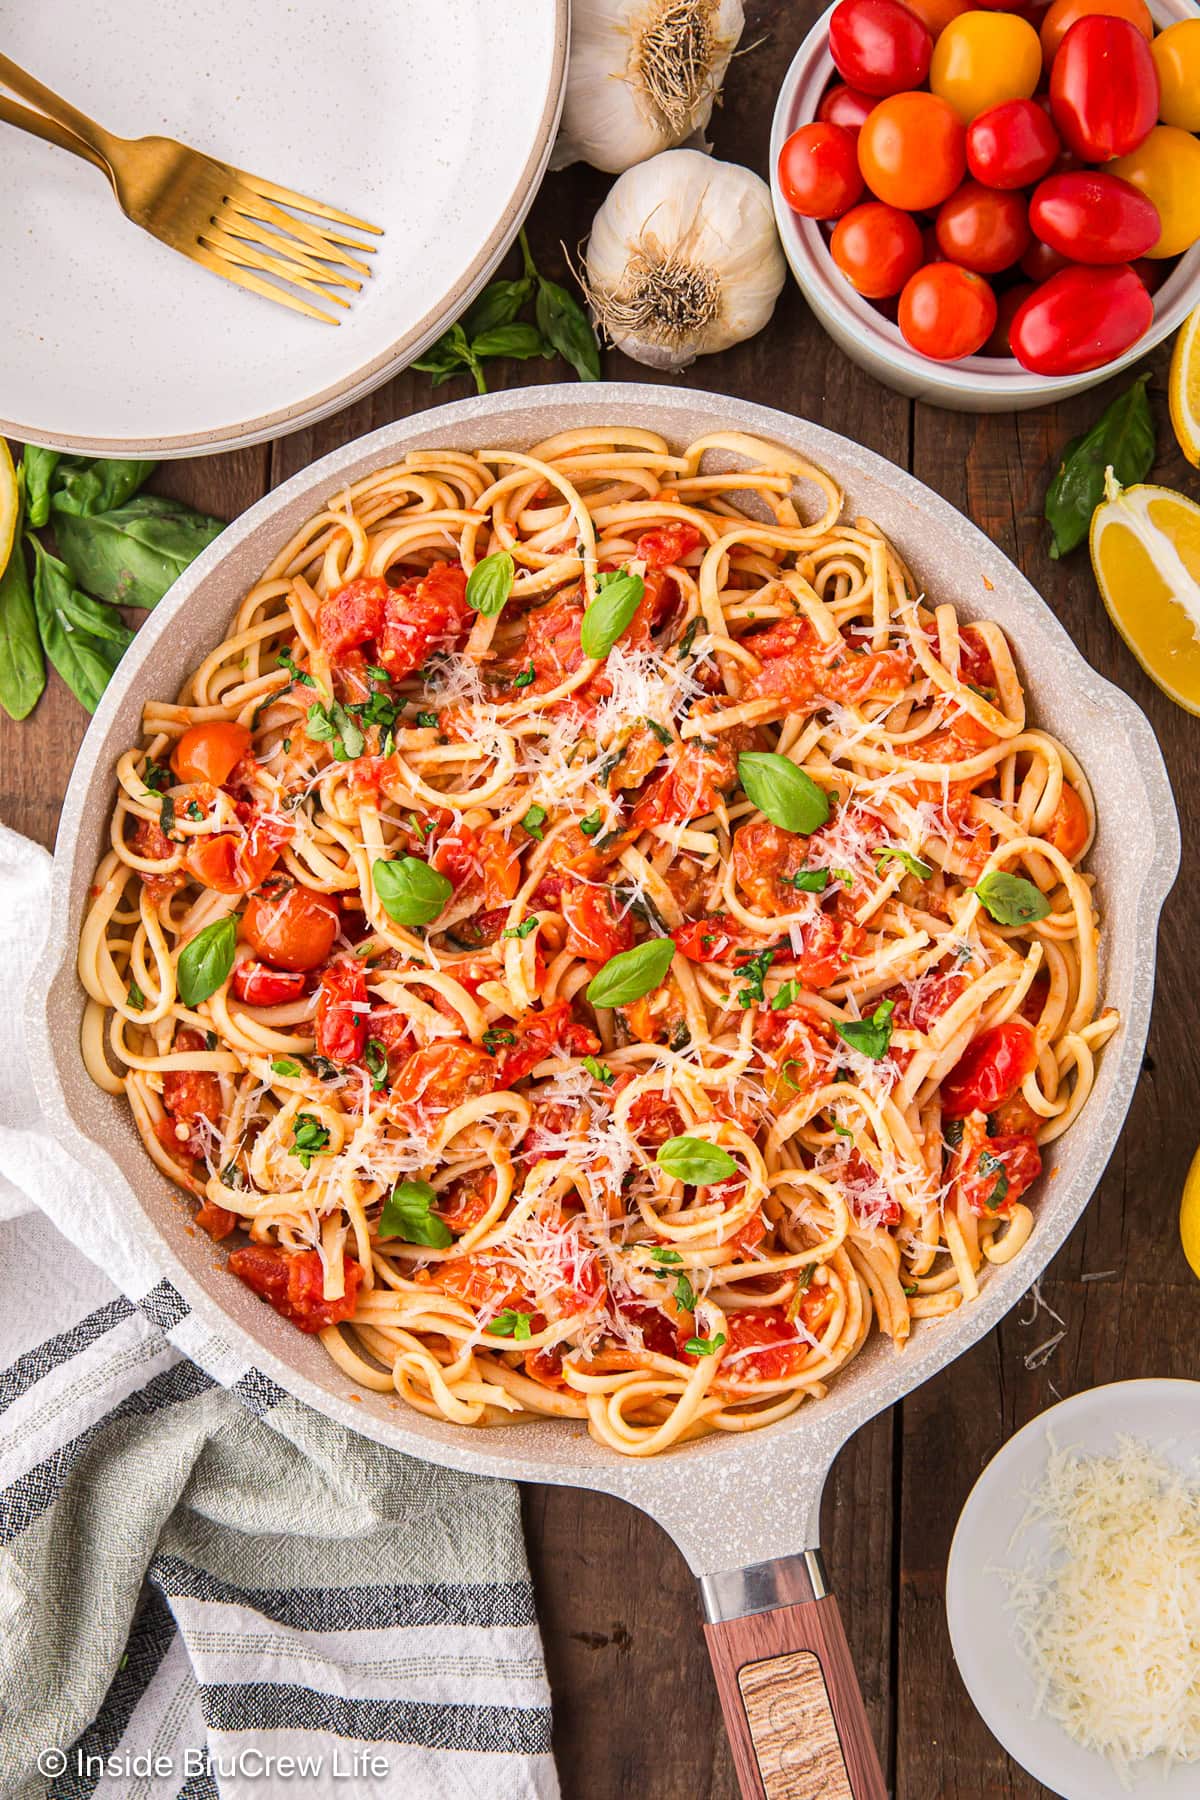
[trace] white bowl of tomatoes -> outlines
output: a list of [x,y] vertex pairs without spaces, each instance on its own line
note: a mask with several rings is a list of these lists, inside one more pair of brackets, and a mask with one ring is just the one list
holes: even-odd
[[780,92],[771,135],[771,184],[778,227],[790,266],[813,311],[846,353],[884,383],[911,396],[959,410],[1019,410],[1080,392],[1134,362],[1179,327],[1200,296],[1200,13],[1186,0],[1036,0],[1017,12],[961,0],[840,0],[821,17],[797,52]]

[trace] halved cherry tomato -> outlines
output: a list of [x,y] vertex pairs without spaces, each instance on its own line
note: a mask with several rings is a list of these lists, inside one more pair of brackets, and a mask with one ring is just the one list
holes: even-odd
[[172,769],[181,782],[209,782],[215,787],[223,786],[235,766],[251,749],[252,735],[248,728],[233,721],[213,720],[194,725],[184,732],[173,749],[170,760]]
[[1153,201],[1159,213],[1162,228],[1160,237],[1147,254],[1154,259],[1180,255],[1200,238],[1200,140],[1173,125],[1157,125],[1137,148],[1109,165],[1107,172],[1130,182]]
[[920,91],[893,95],[879,102],[864,123],[857,138],[858,163],[872,194],[885,203],[909,211],[931,210],[948,197],[961,182],[965,167],[965,128],[947,102],[930,93]]
[[185,853],[185,865],[197,881],[215,891],[230,894],[249,892],[261,884],[274,867],[282,847],[293,836],[293,826],[275,819],[252,819],[246,834],[224,833],[206,835],[192,839]]
[[839,72],[850,86],[869,94],[884,96],[921,87],[928,73],[933,46],[932,37],[918,17],[898,0],[841,0],[832,13],[829,26],[829,51]]
[[1039,184],[1030,200],[1029,221],[1038,238],[1074,262],[1099,265],[1131,261],[1155,245],[1162,229],[1155,204],[1131,184],[1101,170],[1083,170],[1051,176]]
[[336,662],[349,650],[379,638],[383,625],[386,605],[390,592],[387,582],[381,576],[356,579],[327,596],[318,609],[316,622],[319,640],[330,660]]
[[275,969],[253,959],[246,959],[235,964],[231,982],[232,990],[236,998],[251,1006],[272,1006],[301,999],[305,991],[306,977],[302,972]]
[[910,278],[900,296],[899,325],[905,340],[918,352],[940,362],[956,360],[979,351],[993,330],[998,310],[992,289],[983,277],[952,262],[937,262],[927,265]]
[[423,576],[409,580],[388,593],[383,623],[378,638],[378,658],[394,680],[419,670],[432,651],[455,646],[476,616],[465,602],[466,574],[460,563],[441,562],[433,564]]
[[658,569],[680,563],[704,541],[702,532],[688,520],[673,520],[665,525],[641,534],[635,542],[634,557],[645,562],[648,569]]
[[818,120],[857,132],[877,102],[877,96],[863,93],[843,83],[838,83],[828,89],[818,105],[817,114]]
[[460,1040],[440,1040],[406,1056],[393,1079],[393,1093],[396,1098],[423,1112],[448,1112],[468,1098],[497,1088],[495,1059],[473,1045]]
[[1123,353],[1143,335],[1153,319],[1154,304],[1145,287],[1126,263],[1108,267],[1073,265],[1062,269],[1035,289],[1016,314],[1010,333],[1014,354],[1025,368],[1044,375],[1071,375],[1100,367]]
[[1034,27],[1015,13],[972,10],[951,21],[941,34],[934,49],[929,78],[931,91],[950,105],[964,126],[992,107],[1014,98],[1027,98],[1035,92],[1042,70],[1041,45]]
[[588,961],[604,962],[614,955],[631,948],[633,941],[632,914],[623,911],[611,889],[568,876],[564,882],[559,905],[567,929],[566,948]]
[[835,1308],[836,1295],[829,1285],[807,1288],[801,1298],[795,1321],[789,1320],[780,1306],[730,1312],[726,1319],[727,1342],[715,1386],[726,1391],[785,1380],[794,1375],[812,1353],[811,1338],[819,1338]]
[[1160,88],[1159,118],[1165,124],[1190,132],[1200,131],[1200,18],[1188,17],[1170,25],[1151,41],[1151,53],[1159,76]]
[[277,1246],[250,1244],[231,1251],[228,1261],[229,1270],[301,1331],[312,1334],[351,1317],[355,1311],[357,1291],[363,1275],[362,1266],[349,1256],[344,1258],[344,1296],[328,1302],[324,1297],[324,1272],[320,1254],[315,1250],[292,1252]]
[[1097,15],[1123,18],[1134,25],[1148,43],[1152,41],[1154,32],[1153,20],[1145,0],[1053,0],[1041,22],[1040,35],[1045,66],[1049,70],[1068,30],[1082,17]]
[[1064,783],[1058,804],[1045,835],[1048,841],[1069,861],[1075,861],[1082,853],[1090,836],[1090,824],[1083,802],[1075,789]]
[[781,190],[789,205],[804,217],[830,219],[839,217],[852,206],[862,193],[863,179],[858,160],[855,134],[847,128],[817,121],[803,126],[789,136],[780,152],[778,174]]
[[974,1111],[993,1112],[1014,1094],[1037,1063],[1036,1037],[1030,1025],[1021,1018],[1013,1018],[984,1031],[975,1038],[941,1084],[940,1095],[943,1117],[950,1119],[961,1118]]
[[715,913],[702,918],[688,921],[673,930],[671,934],[678,950],[690,961],[703,964],[728,960],[739,947],[743,947],[741,934],[724,913]]
[[912,273],[920,266],[923,250],[920,230],[909,213],[877,201],[867,201],[853,208],[836,225],[829,245],[833,260],[856,291],[873,300],[897,294]]
[[294,971],[308,971],[321,965],[328,957],[339,927],[340,911],[336,900],[321,892],[292,884],[277,892],[252,896],[242,915],[241,934],[259,957],[276,967]]
[[991,334],[980,353],[987,356],[1008,358],[1013,356],[1010,338],[1011,325],[1019,308],[1033,291],[1033,283],[1021,282],[997,296],[997,318]]
[[1025,187],[1050,173],[1061,152],[1061,141],[1048,113],[1032,99],[1007,100],[980,113],[967,128],[966,153],[968,168],[976,180],[992,188],[1013,189]]
[[971,1210],[981,1217],[1004,1216],[1021,1195],[1041,1173],[1042,1163],[1035,1137],[1027,1132],[1003,1133],[990,1138],[983,1132],[972,1135],[969,1145],[965,1142],[958,1175],[961,1192]]
[[1055,57],[1050,76],[1051,105],[1056,126],[1069,149],[1084,161],[1103,162],[1133,152],[1150,133],[1158,118],[1159,80],[1146,38],[1126,19],[1092,14],[1078,20],[1069,28]]
[[513,1044],[503,1047],[496,1059],[495,1087],[509,1088],[557,1050],[569,1055],[585,1055],[600,1049],[600,1040],[590,1029],[571,1018],[570,1003],[564,1000],[555,1002],[544,1009],[528,1013],[512,1027]]
[[941,256],[981,274],[997,274],[1017,261],[1029,244],[1030,234],[1026,201],[1021,194],[989,188],[969,179],[939,208],[934,227]]
[[315,1037],[317,1052],[333,1061],[344,1064],[357,1062],[363,1054],[367,1035],[369,999],[364,968],[357,960],[348,959],[331,964],[322,972],[319,986],[315,1017]]

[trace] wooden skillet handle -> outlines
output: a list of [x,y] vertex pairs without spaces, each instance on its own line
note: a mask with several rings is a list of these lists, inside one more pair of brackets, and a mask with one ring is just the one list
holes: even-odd
[[887,1792],[836,1600],[827,1590],[819,1551],[701,1579],[706,1638],[744,1800],[887,1800]]

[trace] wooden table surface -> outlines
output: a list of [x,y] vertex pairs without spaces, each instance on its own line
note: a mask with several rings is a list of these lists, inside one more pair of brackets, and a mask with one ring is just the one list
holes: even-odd
[[[1070,404],[1011,416],[970,416],[911,403],[861,373],[825,336],[789,280],[771,326],[747,345],[700,361],[679,380],[774,405],[837,430],[911,471],[970,516],[1027,573],[1094,667],[1134,696],[1150,717],[1167,757],[1184,827],[1184,870],[1163,917],[1156,1009],[1147,1058],[1126,1128],[1097,1194],[1041,1285],[1046,1301],[1063,1317],[1065,1336],[1042,1366],[1027,1368],[1026,1355],[1061,1327],[1026,1307],[902,1404],[864,1428],[840,1456],[826,1495],[824,1543],[877,1739],[897,1800],[1041,1800],[1047,1793],[1005,1755],[975,1713],[954,1668],[943,1611],[944,1572],[953,1527],[973,1481],[1003,1441],[1055,1398],[1119,1378],[1193,1375],[1200,1332],[1200,1290],[1177,1245],[1177,1199],[1200,1128],[1195,982],[1187,955],[1187,921],[1200,815],[1200,723],[1168,701],[1145,677],[1107,620],[1083,550],[1062,563],[1049,560],[1042,498],[1064,443],[1096,417],[1116,389],[1102,386]],[[566,1800],[735,1800],[735,1783],[703,1642],[693,1578],[660,1527],[614,1498],[530,1486],[524,1508],[555,1705],[557,1759]],[[406,373],[331,420],[265,447],[161,466],[153,485],[228,519],[313,459],[380,425],[466,391],[455,381],[432,395],[428,376]],[[711,131],[717,155],[766,171],[771,112],[786,67],[820,7],[815,0],[749,0],[745,35]],[[18,727],[0,713],[0,815],[49,845],[86,715],[54,675],[34,716]],[[540,266],[560,277],[609,183],[581,167],[548,177],[529,220],[530,235]],[[1155,478],[1197,494],[1200,485],[1179,454],[1166,419],[1166,356],[1150,359],[1160,453]],[[562,378],[562,364],[493,364],[493,386]],[[612,379],[661,379],[612,353],[605,370]],[[1053,724],[1087,762],[1066,718]]]

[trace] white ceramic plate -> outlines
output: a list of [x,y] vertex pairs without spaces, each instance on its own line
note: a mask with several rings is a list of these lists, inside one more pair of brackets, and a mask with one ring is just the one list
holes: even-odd
[[252,9],[212,0],[127,0],[107,10],[70,0],[35,6],[0,0],[0,40],[10,57],[122,136],[165,133],[382,226],[373,277],[337,329],[302,317],[206,273],[126,221],[96,169],[54,147],[0,124],[0,433],[63,448],[115,455],[143,449],[159,457],[220,450],[299,428],[362,395],[422,352],[481,288],[514,236],[544,170],[562,106],[569,0],[360,0],[343,9],[314,0],[261,0]]
[[[1065,1800],[1130,1800],[1130,1795],[1165,1800],[1193,1800],[1200,1789],[1200,1767],[1179,1766],[1164,1780],[1158,1766],[1143,1768],[1126,1788],[1107,1759],[1081,1748],[1049,1715],[1034,1716],[1036,1683],[1018,1647],[1005,1581],[995,1570],[1027,1555],[1024,1540],[1010,1553],[1009,1540],[1024,1511],[1024,1492],[1039,1483],[1046,1469],[1050,1436],[1059,1450],[1077,1449],[1088,1454],[1112,1454],[1121,1436],[1137,1438],[1183,1468],[1200,1458],[1200,1382],[1144,1379],[1111,1384],[1075,1396],[1041,1414],[1006,1443],[978,1479],[961,1514],[952,1545],[947,1577],[946,1606],[954,1656],[972,1701],[994,1736],[1031,1775]],[[1030,1535],[1035,1556],[1040,1555],[1038,1535]]]

